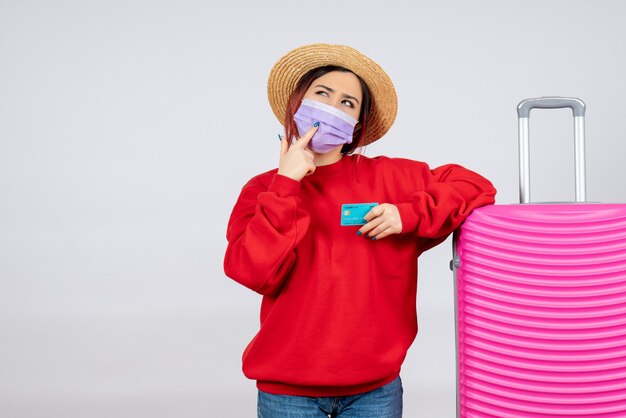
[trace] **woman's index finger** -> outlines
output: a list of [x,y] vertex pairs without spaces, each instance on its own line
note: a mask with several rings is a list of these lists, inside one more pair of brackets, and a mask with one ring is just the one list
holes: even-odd
[[314,125],[314,126],[309,129],[305,134],[296,141],[296,144],[302,147],[304,147],[308,144],[315,133],[319,127]]
[[380,204],[378,205],[373,207],[364,217],[364,219],[368,222],[382,214],[383,211]]

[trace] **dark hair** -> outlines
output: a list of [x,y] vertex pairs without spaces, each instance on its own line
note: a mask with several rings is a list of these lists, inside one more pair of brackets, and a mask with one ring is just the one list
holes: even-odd
[[[285,128],[286,138],[298,137],[298,131],[293,118],[299,107],[306,91],[316,79],[332,71],[337,71],[354,73],[350,70],[340,66],[331,65],[316,68],[307,72],[299,81],[290,96],[285,111]],[[349,144],[344,144],[341,151],[342,154],[352,154],[357,147],[362,143],[365,135],[367,124],[367,120],[371,110],[371,93],[365,82],[359,76],[355,74],[359,80],[362,92],[362,98],[361,107],[358,120],[353,136],[353,141]]]

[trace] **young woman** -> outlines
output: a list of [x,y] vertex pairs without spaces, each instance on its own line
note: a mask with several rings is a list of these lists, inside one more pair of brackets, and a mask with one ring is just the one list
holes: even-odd
[[271,107],[286,131],[281,138],[278,168],[255,176],[245,184],[229,218],[224,266],[226,275],[262,295],[260,330],[243,352],[243,373],[258,384],[258,417],[375,417],[394,418],[402,416],[402,387],[399,372],[407,351],[417,334],[416,296],[418,255],[444,240],[474,208],[494,202],[495,190],[489,181],[474,172],[453,164],[431,169],[424,162],[381,156],[370,158],[353,151],[382,137],[394,122],[398,103],[392,82],[380,66],[353,48],[340,45],[316,44],[293,49],[274,65],[268,80],[268,95]]

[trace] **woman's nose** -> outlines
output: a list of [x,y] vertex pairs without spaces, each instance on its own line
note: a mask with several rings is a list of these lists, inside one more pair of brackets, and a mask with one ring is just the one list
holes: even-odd
[[340,110],[343,110],[341,106],[342,102],[343,101],[339,98],[340,99],[332,99],[330,105]]

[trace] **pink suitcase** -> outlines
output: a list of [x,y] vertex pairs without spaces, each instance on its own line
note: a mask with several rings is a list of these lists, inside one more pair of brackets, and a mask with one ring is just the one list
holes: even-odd
[[[469,418],[626,417],[626,204],[585,204],[584,129],[584,102],[571,98],[541,98],[522,101],[518,107],[520,155],[520,204],[488,206],[475,210],[455,233],[452,267],[455,275],[457,343],[457,417]],[[530,110],[534,108],[572,108],[575,122],[576,156],[576,203],[560,204],[530,204],[528,122]]]

